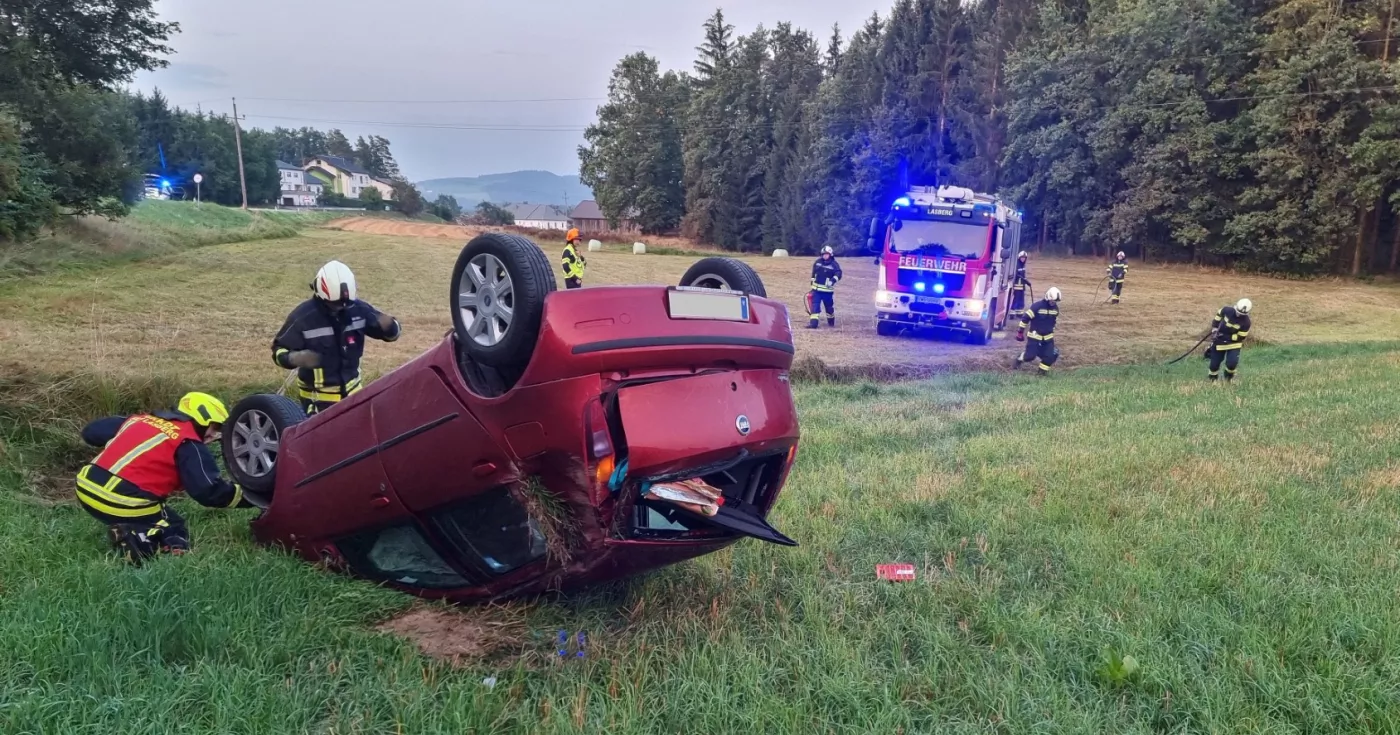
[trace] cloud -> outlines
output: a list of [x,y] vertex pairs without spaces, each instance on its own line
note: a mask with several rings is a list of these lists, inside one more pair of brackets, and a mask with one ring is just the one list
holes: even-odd
[[207,64],[172,61],[169,67],[164,70],[163,77],[178,85],[189,89],[204,90],[226,89],[230,86],[227,81],[228,74],[217,67]]

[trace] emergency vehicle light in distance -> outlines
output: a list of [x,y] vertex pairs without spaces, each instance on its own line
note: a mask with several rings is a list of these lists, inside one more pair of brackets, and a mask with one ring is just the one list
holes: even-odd
[[903,207],[908,207],[912,205],[911,200],[907,197],[900,197],[894,200],[893,206],[896,208]]

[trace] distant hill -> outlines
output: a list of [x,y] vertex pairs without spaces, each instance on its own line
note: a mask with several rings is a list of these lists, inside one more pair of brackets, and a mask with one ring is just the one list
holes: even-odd
[[591,190],[580,182],[577,175],[562,176],[545,171],[536,170],[468,177],[432,179],[418,182],[417,186],[430,201],[443,194],[455,197],[464,209],[474,208],[479,202],[489,201],[497,204],[527,202],[574,206],[581,200],[594,198]]

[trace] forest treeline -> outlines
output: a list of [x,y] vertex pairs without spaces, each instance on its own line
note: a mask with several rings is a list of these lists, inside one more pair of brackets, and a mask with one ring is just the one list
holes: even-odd
[[664,70],[644,52],[624,57],[613,72],[608,97],[579,150],[582,176],[611,218],[631,213],[648,232],[674,231],[739,252],[782,248],[810,254],[827,243],[847,252],[860,249],[866,218],[885,212],[903,183],[960,185],[1001,194],[1025,212],[1029,246],[1100,255],[1120,249],[1156,260],[1188,261],[1288,273],[1382,273],[1400,266],[1400,105],[1393,61],[1400,39],[1392,0],[1159,0],[1155,2],[1094,2],[1086,0],[900,0],[847,37],[837,27],[823,39],[785,23],[738,35],[719,10],[705,24],[692,70]]

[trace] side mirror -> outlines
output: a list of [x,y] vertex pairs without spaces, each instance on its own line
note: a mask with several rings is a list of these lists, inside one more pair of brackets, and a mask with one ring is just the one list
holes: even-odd
[[871,217],[868,229],[868,238],[872,239],[876,237],[879,219],[875,217]]
[[1009,259],[1011,255],[1011,250],[1007,247],[1003,247],[1000,252],[1000,260],[1005,261]]
[[878,251],[873,237],[866,238],[866,251],[873,253],[877,253]]

